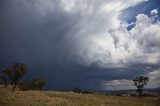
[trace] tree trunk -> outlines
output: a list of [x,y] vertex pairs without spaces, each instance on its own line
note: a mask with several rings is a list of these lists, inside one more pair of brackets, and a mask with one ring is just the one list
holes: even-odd
[[139,97],[143,96],[142,95],[142,89],[138,89]]
[[140,92],[140,98],[142,95],[142,88]]
[[9,85],[6,83],[4,83],[4,87],[7,87]]
[[15,82],[13,86],[12,92],[14,92],[17,85],[17,82]]

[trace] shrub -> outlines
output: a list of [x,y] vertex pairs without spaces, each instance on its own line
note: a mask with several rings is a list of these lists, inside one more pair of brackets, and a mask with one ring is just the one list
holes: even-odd
[[19,88],[22,90],[31,90],[32,89],[31,85],[31,81],[24,81],[19,84]]
[[81,93],[82,92],[80,88],[79,87],[75,87],[72,91],[77,93]]
[[31,88],[34,90],[41,90],[44,86],[45,84],[46,86],[47,82],[45,79],[38,77],[37,77],[31,80]]
[[93,94],[93,92],[86,90],[81,93],[85,94]]

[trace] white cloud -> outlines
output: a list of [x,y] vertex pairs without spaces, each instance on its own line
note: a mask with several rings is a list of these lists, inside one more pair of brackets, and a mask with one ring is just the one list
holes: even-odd
[[[96,62],[99,66],[103,68],[108,67],[125,67],[124,64],[126,64],[129,58],[133,55],[140,51],[136,42],[133,38],[134,37],[130,37],[130,32],[128,32],[126,26],[121,25],[127,22],[122,22],[119,18],[119,16],[123,10],[129,7],[135,6],[137,4],[142,2],[144,0],[130,0],[126,2],[126,0],[116,1],[117,0],[112,0],[106,1],[102,0],[98,2],[93,0],[93,1],[82,2],[80,1],[69,0],[69,2],[64,1],[67,3],[62,2],[65,11],[74,14],[81,16],[77,23],[75,23],[75,27],[68,33],[65,39],[71,39],[71,42],[75,45],[77,50],[74,49],[74,52],[77,51],[78,57],[82,60],[83,60],[84,64],[88,66]],[[70,4],[70,10],[66,9]]]
[[155,10],[150,11],[151,15],[157,15],[158,14],[158,10],[157,9],[153,9]]
[[[130,33],[126,29],[126,23],[121,27],[118,29],[113,30],[110,34],[114,39],[116,43],[115,44],[115,50],[120,50],[120,52],[122,56],[118,56],[121,58],[116,58],[116,60],[123,60],[131,64],[137,63],[142,64],[159,64],[160,60],[160,53],[159,55],[160,49],[160,23],[159,21],[155,22],[154,17],[156,16],[152,14],[156,14],[159,12],[155,12],[158,10],[154,10],[150,12],[152,16],[150,18],[148,15],[142,14],[137,15],[135,25],[131,30]],[[102,86],[102,89],[127,89],[133,89],[134,87],[132,81],[132,80],[123,79],[121,80],[103,81],[101,82]],[[148,76],[150,79],[150,80],[147,86],[147,88],[153,88],[160,87],[160,70],[158,69],[156,70],[152,70],[148,73],[144,75]],[[117,51],[114,57],[115,57],[119,55]],[[121,66],[123,67],[126,65],[124,64]],[[151,67],[146,67],[149,69],[151,69]],[[124,62],[118,62],[120,64]],[[104,67],[106,66],[109,67],[106,64]],[[124,48],[123,49],[123,50],[120,49]],[[124,54],[124,58],[123,56]]]
[[[75,26],[66,37],[66,38],[70,39],[72,45],[74,44],[75,47],[73,51],[77,51],[76,54],[83,64],[88,66],[92,65],[96,65],[102,68],[109,68],[128,67],[128,64],[158,64],[160,61],[160,34],[159,36],[160,30],[160,21],[155,22],[155,17],[158,12],[157,10],[153,10],[150,17],[144,14],[140,14],[136,16],[136,22],[133,22],[130,24],[119,19],[119,16],[124,9],[134,6],[143,1],[135,0],[131,0],[126,2],[125,0],[117,1],[115,0],[103,1],[103,3],[99,2],[98,3],[94,1],[90,2],[75,2],[71,0],[73,2],[64,5],[64,10],[70,13],[75,14],[79,14],[80,18],[76,24],[75,22]],[[132,89],[134,88],[132,80],[122,79],[123,80],[101,81],[102,89]],[[147,87],[157,87],[158,79],[149,81],[152,82]],[[127,27],[131,25],[135,25],[129,32],[127,29]],[[69,9],[65,9],[69,6],[67,5],[71,5]]]
[[[155,23],[153,23],[152,17],[148,17],[148,16],[143,14],[139,14],[136,18],[137,20],[135,26],[131,31],[131,36],[133,36],[133,38],[136,42],[138,46],[137,51],[139,51],[140,52],[136,53],[137,57],[139,57],[134,59],[136,60],[133,61],[137,61],[141,63],[145,62],[143,63],[155,64],[160,62],[159,56],[160,58],[160,56],[158,52],[160,51],[160,34],[159,36],[160,30],[160,26],[159,21]],[[134,57],[135,55],[135,54],[133,55]],[[140,59],[138,60],[137,60],[138,58]]]
[[[159,55],[160,47],[160,34],[159,36],[160,30],[160,26],[159,21],[155,23],[154,22],[153,18],[148,16],[144,14],[139,14],[136,18],[135,26],[129,32],[126,27],[126,25],[125,27],[126,22],[123,24],[118,18],[114,19],[118,21],[110,20],[110,18],[107,18],[102,25],[104,27],[106,28],[105,30],[97,31],[96,34],[93,30],[94,34],[92,32],[88,33],[88,29],[85,33],[83,33],[81,37],[88,38],[86,36],[90,36],[89,39],[82,39],[87,41],[91,42],[84,45],[88,45],[87,52],[85,50],[85,46],[82,51],[85,51],[85,53],[86,54],[82,54],[86,63],[88,65],[96,61],[100,61],[100,67],[104,68],[107,67],[126,67],[126,62],[127,64],[132,63],[136,63],[157,64],[160,60],[160,53]],[[97,28],[97,27],[94,26],[101,26],[101,25],[90,26],[92,27],[90,28]],[[119,14],[111,14],[114,16]],[[117,23],[115,25],[114,21],[115,22]],[[108,23],[110,22],[114,22],[112,23]]]
[[119,80],[105,81],[101,81],[101,86],[102,90],[117,90],[130,89],[134,89],[135,88],[133,84],[133,81],[131,80],[121,79],[123,80]]
[[160,69],[156,69],[158,70],[154,70],[148,73],[147,75],[149,78],[149,82],[147,86],[149,88],[153,88],[160,87]]
[[[106,81],[102,80],[101,82],[101,86],[102,90],[116,90],[131,89],[135,89],[136,87],[134,85],[132,80],[122,79],[118,80],[116,80]],[[152,70],[148,73],[143,76],[145,76],[149,77],[149,81],[146,87],[144,88],[156,88],[160,87],[160,69],[156,69],[158,70]]]

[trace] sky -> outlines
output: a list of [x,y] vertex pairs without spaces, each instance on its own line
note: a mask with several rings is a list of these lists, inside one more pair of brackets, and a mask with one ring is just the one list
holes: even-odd
[[141,75],[148,76],[150,80],[146,88],[155,88],[160,87],[160,8],[160,0],[0,0],[0,70],[6,67],[12,66],[16,62],[26,63],[28,67],[28,71],[23,79],[30,79],[36,76],[40,76],[45,78],[48,80],[48,84],[44,89],[55,90],[69,90],[77,86],[84,90],[104,91],[105,90],[135,89],[132,80],[136,77]]

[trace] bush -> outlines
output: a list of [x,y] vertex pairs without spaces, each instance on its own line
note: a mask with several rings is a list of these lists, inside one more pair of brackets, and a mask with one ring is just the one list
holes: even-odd
[[45,79],[38,77],[36,78],[34,78],[31,82],[31,88],[34,90],[41,90],[44,86],[45,84],[46,86],[47,82]]
[[0,75],[0,82],[3,86],[4,84],[4,87],[7,87],[9,83],[9,81],[6,75],[2,75],[1,77]]
[[86,90],[81,93],[85,94],[93,94],[93,92]]
[[19,84],[19,88],[22,90],[31,90],[32,89],[31,85],[31,81],[24,81]]
[[44,86],[45,84],[46,86],[47,82],[45,79],[38,77],[35,78],[29,81],[24,81],[19,84],[20,89],[23,90],[41,90]]
[[79,87],[75,87],[72,91],[77,93],[81,93],[82,92],[80,88]]

